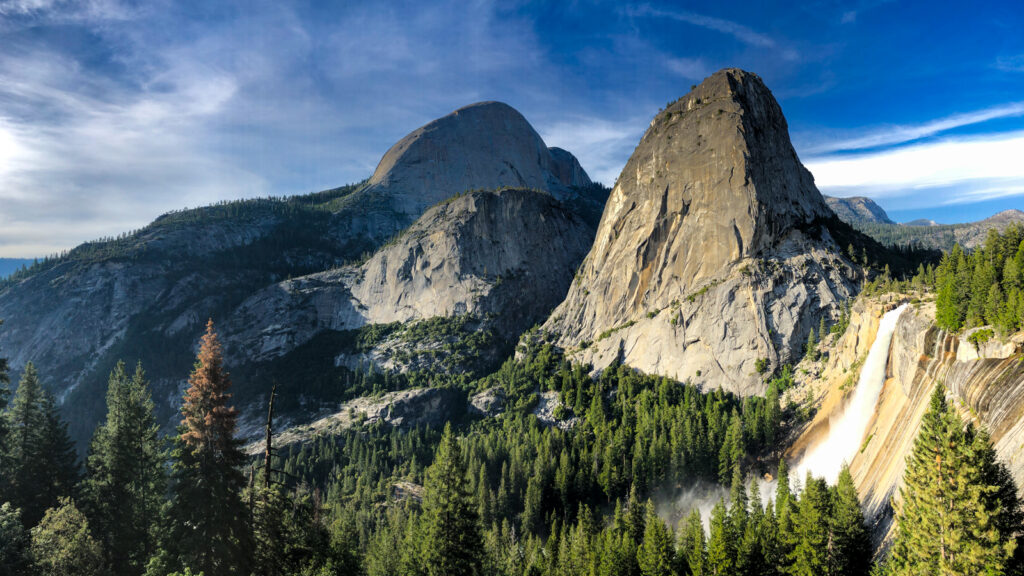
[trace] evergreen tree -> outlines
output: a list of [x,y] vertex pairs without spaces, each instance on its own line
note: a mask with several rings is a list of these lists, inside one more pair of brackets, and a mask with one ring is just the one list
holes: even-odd
[[29,536],[22,523],[19,510],[6,502],[0,505],[0,574],[8,576],[31,576],[31,558],[29,548],[30,541]]
[[964,574],[1005,574],[1013,561],[1016,544],[1015,535],[1021,531],[1020,507],[1015,488],[997,462],[987,435],[977,433],[949,408],[941,385],[936,387],[907,463],[897,516],[897,533],[889,566],[892,575],[927,574],[950,576]]
[[817,346],[818,348],[818,341],[816,337],[814,329],[812,328],[809,333],[807,342],[805,347],[805,351],[808,358],[812,360],[818,360]]
[[483,544],[472,499],[467,489],[466,466],[459,444],[449,424],[447,424],[434,462],[428,470],[423,504],[424,540],[424,568],[427,576],[467,576],[482,574]]
[[188,567],[198,572],[228,576],[247,574],[251,550],[247,511],[240,497],[245,481],[240,468],[245,459],[235,434],[237,412],[229,406],[231,382],[223,366],[222,351],[211,320],[202,339],[200,349],[181,410],[183,418],[173,455],[168,538],[164,545],[172,566]]
[[94,539],[86,518],[69,498],[61,498],[57,507],[48,510],[39,525],[31,530],[31,547],[36,573],[40,576],[100,576],[105,574],[101,549],[99,543]]
[[[9,387],[8,360],[0,356],[0,470],[10,470],[7,442],[8,430],[7,419],[4,415],[7,407],[10,395]],[[0,474],[0,503],[8,501],[8,474]],[[4,322],[0,319],[0,328]]]
[[866,528],[856,489],[848,467],[844,465],[841,471],[836,485],[833,491],[833,503],[830,521],[831,541],[828,553],[828,574],[836,576],[866,576],[870,573],[872,552],[870,536]]
[[959,299],[957,286],[956,259],[951,255],[947,255],[943,259],[938,271],[936,281],[938,288],[936,299],[936,322],[939,327],[955,332],[959,330],[962,322],[959,309]]
[[829,541],[828,519],[830,515],[828,487],[823,479],[815,478],[808,472],[803,491],[796,506],[796,516],[793,522],[794,530],[794,547],[790,555],[791,565],[788,572],[794,576],[819,576],[825,573],[826,563],[826,552]]
[[6,416],[9,433],[8,442],[10,501],[22,511],[22,519],[26,526],[33,526],[38,523],[47,509],[56,506],[60,497],[71,495],[78,479],[78,469],[73,446],[67,434],[67,426],[60,418],[53,396],[41,386],[36,369],[32,363],[27,363]]
[[694,509],[687,518],[685,527],[682,531],[680,554],[685,560],[685,566],[681,573],[693,576],[704,576],[704,568],[707,561],[707,552],[704,528],[699,510]]
[[735,542],[732,537],[724,501],[720,500],[711,510],[710,529],[710,535],[708,545],[707,566],[704,573],[709,576],[728,576],[732,574],[735,566]]
[[646,524],[643,541],[637,552],[637,560],[642,576],[669,576],[673,575],[674,555],[674,549],[673,536],[663,521],[657,516],[653,503],[647,501]]
[[158,434],[159,428],[153,413],[153,404],[141,365],[137,366],[134,376],[129,377],[124,362],[119,362],[111,374],[108,382],[106,419],[97,428],[92,440],[86,465],[87,477],[84,483],[83,506],[101,544],[110,574],[124,576],[141,574],[156,546],[156,524],[163,501],[166,486],[164,470],[164,448]]

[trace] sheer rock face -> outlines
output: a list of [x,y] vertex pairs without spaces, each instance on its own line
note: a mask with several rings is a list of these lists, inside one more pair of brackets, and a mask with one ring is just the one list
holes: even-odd
[[402,235],[359,267],[349,266],[280,283],[254,294],[236,312],[225,330],[229,351],[247,360],[266,360],[284,354],[326,330],[349,330],[372,324],[413,321],[439,316],[471,314],[483,320],[505,338],[513,338],[543,318],[559,303],[593,238],[593,228],[549,194],[530,190],[510,189],[494,192],[475,192],[457,197],[430,209]]
[[391,147],[381,160],[367,187],[353,196],[351,201],[373,209],[353,220],[355,230],[385,238],[407,226],[429,207],[452,195],[476,189],[496,189],[504,187],[526,188],[549,191],[562,201],[573,195],[572,189],[592,183],[572,154],[557,148],[549,149],[527,120],[515,109],[501,102],[481,102],[460,109],[413,131]]
[[544,327],[559,335],[560,344],[598,369],[618,359],[641,370],[749,394],[763,392],[758,359],[767,360],[768,370],[798,357],[811,329],[816,328],[822,315],[837,316],[839,302],[853,294],[861,272],[845,260],[823,223],[835,218],[795,154],[780,107],[758,76],[738,70],[728,69],[718,72],[656,116],[620,176],[606,206],[594,244],[567,297]]

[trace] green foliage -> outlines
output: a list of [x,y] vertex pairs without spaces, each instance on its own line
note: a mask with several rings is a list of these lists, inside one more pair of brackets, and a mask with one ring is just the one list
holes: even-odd
[[9,503],[5,502],[0,507],[0,574],[12,576],[29,576],[31,566],[30,543],[29,534],[25,529],[22,523],[20,511]]
[[35,366],[30,363],[25,366],[18,388],[4,416],[9,429],[6,450],[9,467],[4,475],[9,483],[8,496],[11,503],[22,511],[22,519],[28,527],[38,523],[47,509],[57,505],[60,497],[73,494],[79,473],[75,452],[67,434],[67,426],[61,419],[53,396],[41,386]]
[[976,330],[969,335],[968,341],[973,344],[976,348],[980,348],[981,345],[990,340],[995,336],[994,330],[987,328],[986,328]]
[[907,463],[897,516],[898,528],[888,569],[891,575],[928,574],[947,576],[963,574],[1003,574],[1011,571],[1015,562],[1016,536],[1023,529],[1021,503],[1006,467],[996,461],[994,448],[986,433],[964,423],[956,411],[950,408],[941,385],[936,387]]
[[868,576],[871,568],[872,546],[854,483],[848,467],[844,464],[836,485],[832,490],[832,506],[829,527],[831,535],[827,566],[829,574],[848,576]]
[[769,366],[770,360],[767,358],[758,358],[755,362],[755,369],[758,374],[764,374],[767,370]]
[[467,482],[467,471],[460,446],[449,424],[444,430],[435,460],[427,472],[426,493],[423,503],[423,539],[422,546],[423,568],[426,576],[473,576],[481,572],[483,557],[483,544],[479,529],[478,519]]
[[675,573],[674,569],[675,561],[675,550],[674,537],[665,524],[657,515],[653,504],[648,500],[645,521],[645,529],[642,542],[637,552],[637,562],[642,576],[671,576]]
[[807,342],[805,348],[805,355],[813,361],[818,359],[818,341],[814,329],[812,328],[809,333]]
[[596,339],[596,341],[600,341],[605,339],[617,332],[635,325],[636,322],[632,320],[620,325],[604,331],[600,333]]
[[955,332],[965,328],[990,325],[1000,334],[1005,335],[1024,328],[1024,233],[1024,228],[1016,225],[1007,228],[1001,233],[991,229],[983,246],[967,253],[958,244],[945,256],[934,270],[921,269],[913,282],[936,289],[936,322],[940,327]]
[[134,376],[129,376],[123,363],[119,363],[110,377],[107,399],[108,409],[106,419],[95,432],[86,464],[87,476],[83,484],[83,507],[98,538],[110,575],[128,576],[141,574],[155,550],[157,538],[157,521],[164,499],[166,485],[164,468],[166,460],[165,450],[153,412],[153,404],[141,365],[137,366]]
[[100,576],[105,574],[101,547],[92,534],[86,518],[69,498],[61,498],[56,508],[49,509],[39,524],[31,530],[31,547],[35,568],[35,574],[39,576]]

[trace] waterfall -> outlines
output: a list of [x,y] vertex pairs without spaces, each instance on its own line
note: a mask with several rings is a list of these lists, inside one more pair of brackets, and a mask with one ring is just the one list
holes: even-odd
[[795,465],[796,477],[802,480],[808,471],[832,483],[836,481],[843,464],[851,461],[861,449],[869,423],[874,413],[885,381],[891,341],[900,316],[908,304],[904,304],[886,313],[881,319],[876,336],[863,365],[855,391],[840,415],[832,417],[828,437],[807,452]]

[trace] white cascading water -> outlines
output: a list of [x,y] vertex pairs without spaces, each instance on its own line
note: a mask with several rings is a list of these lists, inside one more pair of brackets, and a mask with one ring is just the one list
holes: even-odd
[[891,341],[900,316],[908,305],[904,304],[886,313],[880,321],[876,337],[865,360],[856,389],[842,414],[832,420],[828,436],[803,456],[795,466],[796,477],[802,481],[808,471],[817,477],[823,477],[830,483],[835,483],[844,463],[850,462],[862,447],[867,429],[876,407],[885,381]]

